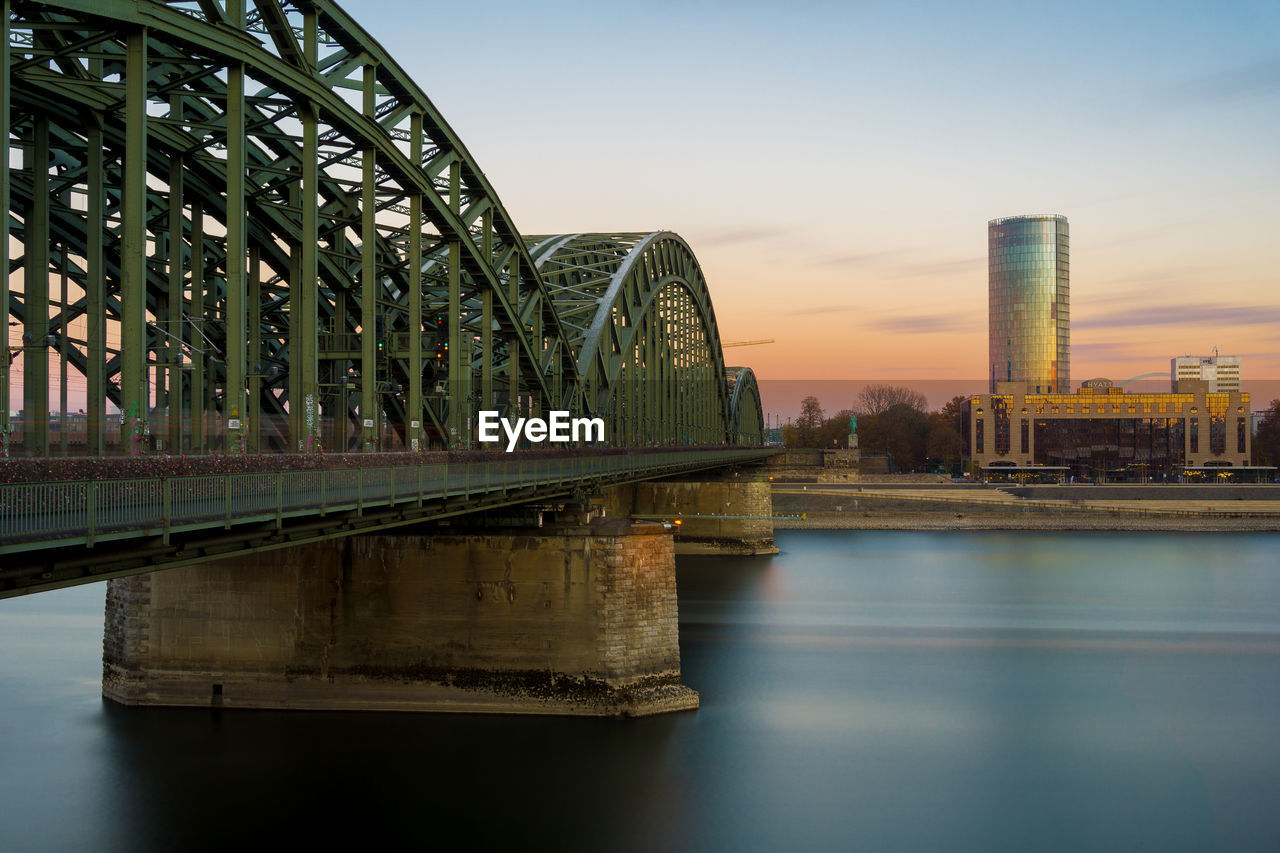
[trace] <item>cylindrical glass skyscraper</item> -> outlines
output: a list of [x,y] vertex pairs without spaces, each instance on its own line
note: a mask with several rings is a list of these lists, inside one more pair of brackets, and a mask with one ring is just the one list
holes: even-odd
[[991,394],[996,392],[996,382],[1023,382],[1028,393],[1070,393],[1069,345],[1069,235],[1067,218],[1059,215],[1029,215],[995,219],[988,222],[989,271],[989,377]]

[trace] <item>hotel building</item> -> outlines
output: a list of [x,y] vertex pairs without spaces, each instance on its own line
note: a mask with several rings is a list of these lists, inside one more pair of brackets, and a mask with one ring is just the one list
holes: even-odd
[[976,395],[969,400],[969,455],[984,477],[1020,475],[1053,479],[1073,477],[1119,480],[1197,478],[1251,465],[1250,396],[1239,391],[1211,393],[1203,380],[1178,382],[1174,394],[1127,393],[1104,378],[1085,381],[1077,393],[1030,394],[1023,383],[1000,383],[995,394]]

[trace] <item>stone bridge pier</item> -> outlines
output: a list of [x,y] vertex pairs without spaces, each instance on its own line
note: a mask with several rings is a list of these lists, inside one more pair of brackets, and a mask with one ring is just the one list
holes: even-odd
[[771,488],[767,481],[743,478],[711,479],[673,480],[652,481],[617,487],[613,495],[605,496],[611,513],[628,513],[638,518],[679,519],[681,523],[675,537],[676,554],[766,555],[778,553],[774,540]]
[[254,558],[210,562],[109,581],[104,644],[103,696],[128,705],[257,708],[484,712],[615,716],[642,715],[697,708],[698,694],[681,683],[673,536],[662,524],[591,516],[585,513],[545,527],[470,529],[433,528],[430,535],[367,535],[261,553]]

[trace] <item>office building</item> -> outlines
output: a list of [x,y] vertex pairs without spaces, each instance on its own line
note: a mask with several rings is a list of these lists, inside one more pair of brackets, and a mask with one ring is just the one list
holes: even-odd
[[1222,475],[1255,476],[1257,469],[1251,469],[1250,395],[1244,392],[1208,393],[1203,383],[1188,383],[1189,390],[1170,394],[1129,393],[1105,379],[1092,379],[1073,394],[1028,394],[1021,383],[1000,383],[996,395],[976,395],[969,401],[969,453],[984,477],[1006,478],[1012,476],[1063,479],[1070,477],[1113,480],[1175,479],[1202,480]]
[[989,296],[989,391],[994,394],[998,382],[1022,383],[1027,393],[1042,394],[1068,393],[1070,386],[1069,313],[1069,235],[1067,218],[1059,215],[1029,215],[993,219],[988,224]]
[[1179,383],[1190,381],[1207,381],[1209,393],[1227,393],[1242,391],[1241,360],[1238,356],[1220,356],[1215,350],[1211,356],[1184,356],[1171,359],[1171,390],[1175,392],[1179,391]]

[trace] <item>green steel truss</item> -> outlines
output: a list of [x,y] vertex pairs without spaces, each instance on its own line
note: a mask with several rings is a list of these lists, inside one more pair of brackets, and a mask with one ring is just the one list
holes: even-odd
[[[418,87],[346,13],[331,2],[98,0],[34,3],[5,0],[0,137],[6,234],[0,235],[0,299],[15,330],[0,361],[0,400],[20,375],[24,416],[14,424],[0,406],[0,434],[33,456],[68,450],[80,429],[81,452],[293,450],[462,446],[473,439],[475,411],[495,408],[514,418],[559,409],[604,416],[611,444],[759,444],[763,436],[758,391],[751,373],[726,368],[705,281],[689,246],[671,233],[522,238],[471,155]],[[79,422],[67,410],[76,398],[86,407]]]
[[[620,443],[653,445],[730,443],[761,444],[763,434],[759,398],[733,394],[733,382],[742,368],[725,368],[715,317],[706,283],[694,253],[680,237],[667,231],[648,234],[579,234],[527,238],[535,262],[549,288],[574,352],[588,407],[604,416]],[[755,406],[757,413],[744,419],[735,406],[744,401]]]
[[730,409],[731,415],[729,440],[730,444],[757,445],[763,443],[765,426],[759,387],[753,371],[748,367],[733,367],[727,369],[730,388]]

